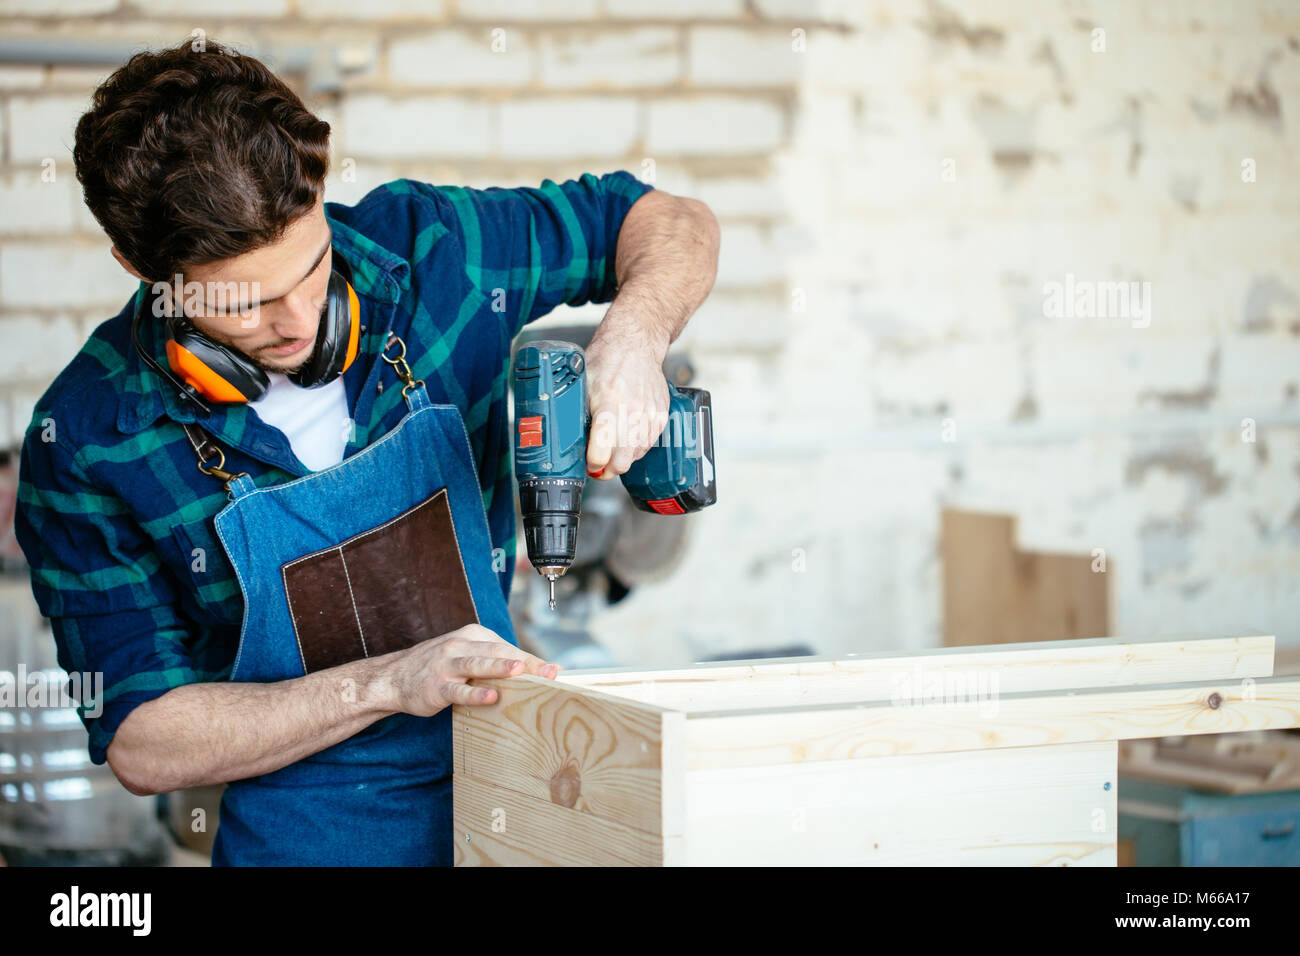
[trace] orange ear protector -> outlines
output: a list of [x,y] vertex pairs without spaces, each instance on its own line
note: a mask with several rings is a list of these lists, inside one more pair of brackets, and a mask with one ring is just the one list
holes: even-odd
[[[204,415],[211,413],[203,399],[218,403],[250,402],[259,399],[271,385],[266,372],[242,353],[209,337],[200,331],[184,315],[166,318],[169,337],[165,345],[170,372],[162,367],[143,348],[138,332],[146,304],[153,299],[141,291],[132,329],[136,350],[147,364],[178,389],[180,396],[198,407]],[[360,306],[355,291],[338,267],[331,270],[326,302],[311,355],[302,367],[287,377],[300,387],[314,388],[330,383],[350,366],[359,352]],[[336,262],[346,269],[346,264],[336,257]]]

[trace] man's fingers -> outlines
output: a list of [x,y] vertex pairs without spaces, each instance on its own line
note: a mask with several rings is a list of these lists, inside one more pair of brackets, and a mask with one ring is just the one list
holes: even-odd
[[594,440],[588,443],[587,460],[587,472],[590,477],[600,478],[610,459],[611,449],[607,446],[598,445]]
[[637,449],[629,447],[621,447],[615,450],[607,470],[613,476],[625,474],[630,468],[633,461],[640,457],[637,453]]
[[[523,661],[524,672],[546,677],[552,677],[561,669],[559,665],[547,662],[504,641],[494,642],[480,642],[470,642],[466,649],[474,652],[476,655],[498,659]],[[547,668],[554,669],[552,673],[545,673]]]
[[548,663],[505,641],[470,641],[465,649],[474,655],[519,660],[529,663],[543,664]]
[[456,657],[450,662],[452,671],[458,676],[470,678],[508,677],[522,669],[522,664],[516,659],[481,656]]
[[608,481],[623,474],[657,442],[669,424],[670,416],[666,401],[663,408],[648,406],[642,410],[618,416],[603,410],[595,417],[588,437],[587,472],[590,477]]
[[497,694],[496,689],[484,687],[474,687],[464,683],[448,681],[442,683],[441,692],[442,697],[451,704],[472,705],[487,705],[496,702]]
[[587,473],[593,477],[599,477],[608,464],[617,438],[618,423],[617,417],[613,412],[603,408],[598,410],[593,407],[593,415],[588,432],[587,451]]

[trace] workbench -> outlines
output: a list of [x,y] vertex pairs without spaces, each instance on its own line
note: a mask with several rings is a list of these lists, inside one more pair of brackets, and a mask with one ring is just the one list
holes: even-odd
[[474,682],[500,691],[496,704],[453,708],[456,865],[1116,865],[1118,740],[1300,727],[1300,676],[1273,677],[1274,637],[1268,636],[1079,640],[727,663],[642,671],[608,669],[565,672],[555,681],[528,676]]

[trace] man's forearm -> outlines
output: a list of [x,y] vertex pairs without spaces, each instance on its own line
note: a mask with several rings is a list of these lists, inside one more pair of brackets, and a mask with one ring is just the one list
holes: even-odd
[[118,729],[107,753],[110,765],[126,788],[136,793],[155,793],[236,780],[274,771],[350,737],[384,716],[394,713],[391,688],[382,657],[357,661],[290,680],[272,683],[223,682],[186,684],[135,708]]
[[586,349],[592,430],[587,446],[587,474],[605,481],[626,473],[669,423],[670,393],[661,368],[668,349],[711,289],[716,276],[720,239],[717,221],[705,204],[654,190],[641,196],[631,207],[619,229],[615,267],[619,291]]
[[654,190],[639,198],[626,215],[618,236],[615,269],[620,290],[596,334],[597,338],[615,335],[625,341],[636,341],[658,353],[660,360],[712,288],[716,277],[720,237],[718,223],[710,210],[702,202]]

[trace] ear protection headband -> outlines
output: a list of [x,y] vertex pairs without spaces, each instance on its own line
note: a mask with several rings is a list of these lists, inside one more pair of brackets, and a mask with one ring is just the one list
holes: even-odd
[[[200,331],[183,315],[166,317],[168,336],[165,346],[170,371],[164,368],[143,349],[138,330],[146,307],[153,297],[142,292],[133,322],[132,332],[135,348],[143,360],[161,376],[177,388],[181,398],[192,403],[205,415],[211,412],[204,398],[217,403],[251,402],[260,398],[271,385],[266,372],[240,352],[209,337]],[[299,370],[287,376],[300,387],[313,388],[330,383],[350,366],[359,351],[360,307],[355,291],[338,267],[331,270],[327,293],[327,300],[310,357]],[[346,270],[346,263],[335,259]]]

